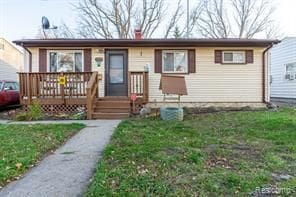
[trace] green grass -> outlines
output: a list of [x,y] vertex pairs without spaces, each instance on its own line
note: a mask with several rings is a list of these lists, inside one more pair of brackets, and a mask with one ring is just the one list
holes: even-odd
[[[95,176],[85,196],[186,196],[190,195],[197,196],[245,196],[259,187],[275,186],[285,188],[295,189],[296,177],[296,109],[284,109],[278,112],[269,112],[265,111],[255,112],[231,112],[204,114],[186,118],[185,122],[165,122],[156,118],[140,119],[133,119],[122,122],[118,127],[112,138],[111,142],[105,150],[103,159],[99,162]],[[295,177],[289,180],[276,180],[271,173],[288,174]]]
[[71,136],[77,132],[85,126],[81,124],[47,124],[49,125],[42,124],[28,125],[14,124],[16,125],[8,124],[4,125],[0,125],[0,187],[11,181],[18,178],[22,174],[31,167],[48,152],[56,148],[64,142]]

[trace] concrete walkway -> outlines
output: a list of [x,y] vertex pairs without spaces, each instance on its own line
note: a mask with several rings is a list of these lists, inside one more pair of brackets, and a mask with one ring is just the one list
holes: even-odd
[[[66,144],[44,159],[21,179],[11,183],[5,187],[0,192],[0,197],[8,196],[11,197],[46,197],[44,196],[55,197],[82,196],[86,189],[94,172],[97,163],[101,156],[102,151],[107,143],[108,143],[114,129],[120,121],[118,120],[94,120],[90,121],[50,121],[30,122],[26,123],[22,122],[19,124],[24,124],[39,123],[43,124],[58,123],[66,123],[79,122],[84,123],[87,127],[71,138]],[[11,122],[7,124],[14,124],[17,122]]]
[[9,120],[0,120],[0,124],[5,124],[9,122]]

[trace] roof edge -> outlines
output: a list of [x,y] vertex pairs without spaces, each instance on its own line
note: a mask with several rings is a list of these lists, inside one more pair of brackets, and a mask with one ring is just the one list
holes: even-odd
[[280,42],[279,40],[259,39],[238,39],[234,38],[210,39],[202,38],[204,39],[143,39],[139,40],[131,39],[30,39],[16,40],[12,42],[16,44],[25,47],[138,47],[199,47],[232,47],[230,46],[237,47],[266,47],[270,45],[276,44]]

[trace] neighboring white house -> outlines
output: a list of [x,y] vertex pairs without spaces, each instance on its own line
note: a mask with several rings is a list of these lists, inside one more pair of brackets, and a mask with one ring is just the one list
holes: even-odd
[[0,38],[0,80],[11,80],[18,81],[18,77],[17,72],[20,72],[24,70],[23,68],[24,64],[24,54],[18,49],[14,45],[3,38]]
[[271,49],[270,53],[271,53],[270,57],[271,77],[271,101],[296,101],[296,37],[288,37],[284,39],[280,43]]

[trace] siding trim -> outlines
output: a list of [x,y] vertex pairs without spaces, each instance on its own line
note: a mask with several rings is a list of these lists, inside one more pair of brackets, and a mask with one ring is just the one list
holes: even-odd
[[188,73],[196,73],[196,50],[194,49],[188,49]]
[[39,52],[39,72],[47,72],[47,50],[45,49],[41,49],[40,47]]
[[245,60],[246,64],[249,64],[254,63],[254,59],[253,50],[246,50],[245,53]]
[[214,50],[214,60],[216,61],[213,61],[217,64],[218,63],[222,64],[223,60],[222,54],[222,50]]
[[154,72],[157,73],[162,73],[162,50],[160,49],[155,49],[154,52]]
[[92,69],[92,49],[84,49],[83,52],[83,56],[84,68],[84,72],[90,72]]

